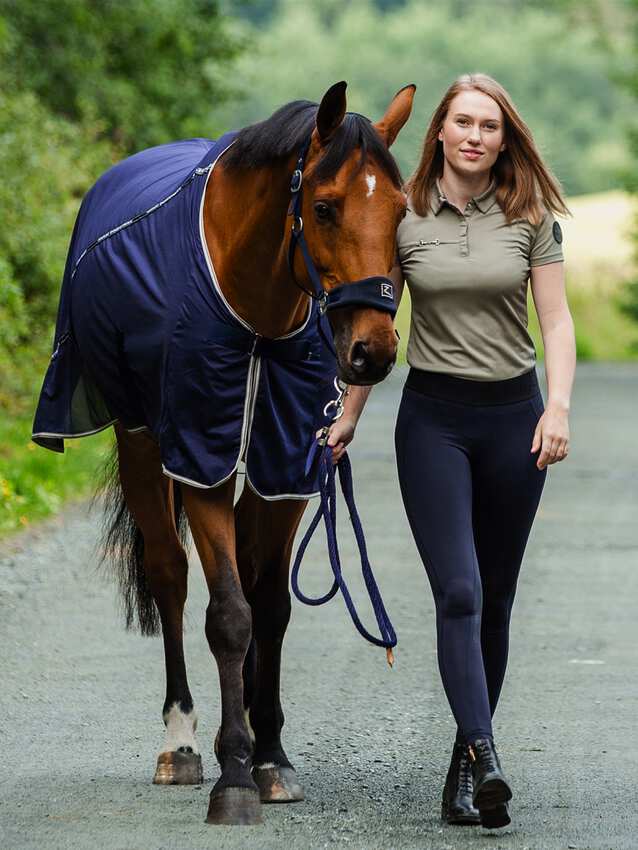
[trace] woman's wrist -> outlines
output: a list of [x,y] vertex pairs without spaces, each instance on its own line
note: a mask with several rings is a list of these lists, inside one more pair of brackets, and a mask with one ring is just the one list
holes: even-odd
[[357,425],[359,419],[362,413],[368,396],[372,388],[368,386],[356,386],[350,385],[344,403],[344,412],[342,418],[346,418],[352,424],[353,428]]
[[569,399],[549,396],[546,407],[554,412],[569,415],[570,403]]

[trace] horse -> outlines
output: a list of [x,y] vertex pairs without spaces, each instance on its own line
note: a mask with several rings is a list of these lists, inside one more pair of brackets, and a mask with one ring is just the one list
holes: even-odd
[[[281,742],[280,664],[282,644],[290,616],[289,567],[294,537],[311,492],[288,480],[267,492],[270,472],[247,475],[258,445],[260,463],[284,476],[306,449],[324,373],[331,361],[346,384],[371,385],[385,378],[396,360],[397,344],[392,309],[384,309],[398,223],[407,211],[400,175],[389,149],[411,112],[415,86],[401,88],[378,123],[347,110],[345,81],[329,87],[319,104],[293,100],[262,122],[244,128],[217,145],[202,139],[161,146],[126,159],[101,177],[83,201],[67,262],[53,352],[35,417],[33,441],[62,452],[65,440],[113,425],[116,439],[114,477],[107,498],[106,551],[113,555],[126,604],[127,626],[137,617],[143,634],[163,633],[167,690],[162,713],[167,732],[152,781],[161,785],[202,783],[202,758],[196,735],[197,717],[188,683],[182,638],[188,567],[184,532],[189,526],[210,593],[204,631],[219,671],[221,721],[214,748],[222,772],[210,794],[207,821],[212,824],[260,824],[261,804],[303,800],[303,789]],[[259,419],[292,428],[292,436],[252,434]],[[325,319],[335,352],[317,355],[317,327]],[[382,296],[349,298],[348,294],[380,281]],[[247,462],[244,489],[234,504],[238,461]],[[286,401],[283,385],[293,380],[296,408]],[[148,163],[162,163],[161,177],[148,178]],[[126,219],[118,222],[116,209],[126,209]],[[278,419],[269,408],[284,405]],[[318,279],[322,293],[311,290]]]

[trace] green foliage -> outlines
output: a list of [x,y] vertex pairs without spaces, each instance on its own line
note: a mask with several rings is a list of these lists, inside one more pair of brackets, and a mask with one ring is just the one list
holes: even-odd
[[111,164],[111,148],[104,142],[96,142],[92,128],[76,125],[50,114],[31,92],[8,93],[8,87],[0,85],[0,219],[3,223],[0,233],[0,405],[13,410],[26,406],[37,368],[41,368],[52,341],[52,320],[55,314],[67,243],[81,196],[96,174]]
[[112,440],[110,433],[104,433],[76,441],[67,441],[67,451],[63,454],[45,451],[30,442],[30,417],[6,418],[0,412],[0,537],[25,527],[35,520],[43,518],[57,512],[66,500],[83,498],[89,495],[94,487],[96,472],[107,456]]
[[613,57],[602,47],[599,29],[587,20],[576,23],[564,12],[562,3],[539,4],[486,2],[462,4],[454,11],[449,4],[414,0],[383,12],[367,0],[353,0],[349,3],[320,0],[311,4],[280,0],[277,13],[260,31],[256,47],[238,62],[237,81],[246,90],[245,102],[223,108],[227,124],[237,127],[260,119],[281,103],[298,97],[318,100],[329,85],[342,78],[349,81],[349,108],[379,119],[395,91],[411,81],[418,85],[414,114],[396,142],[395,152],[406,175],[415,167],[428,119],[448,85],[461,73],[479,70],[489,73],[506,86],[531,127],[542,151],[570,195],[591,192],[618,185],[617,171],[627,163],[622,119],[628,108],[628,97],[613,84],[612,75],[623,70],[630,52],[620,37]]
[[[632,122],[629,128],[629,143],[632,154],[631,164],[625,172],[625,185],[628,190],[638,197],[638,122],[635,117],[638,100],[638,0],[628,0],[634,13],[632,30],[634,50],[634,62],[624,81],[628,90],[633,96]],[[626,316],[638,324],[638,278],[628,282],[621,296],[620,305]],[[634,226],[633,234],[636,262],[638,266],[638,214]],[[638,336],[633,341],[634,350],[638,351]]]
[[77,123],[97,126],[118,145],[129,152],[181,137],[215,135],[214,109],[228,94],[222,71],[240,48],[240,42],[219,10],[216,0],[63,0],[50,3],[39,0],[0,0],[0,17],[5,19],[7,56],[17,86],[34,92],[48,109]]
[[57,0],[56,4],[33,0],[0,0],[0,287],[0,408],[15,414],[30,409],[50,353],[53,326],[68,243],[81,199],[98,175],[129,151],[181,137],[215,135],[214,107],[227,95],[222,73],[240,46],[214,0],[107,0]]

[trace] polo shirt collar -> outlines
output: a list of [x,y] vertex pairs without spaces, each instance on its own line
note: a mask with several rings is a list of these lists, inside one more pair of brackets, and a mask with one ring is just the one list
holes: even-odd
[[487,213],[496,201],[496,183],[494,179],[492,179],[491,183],[485,191],[480,195],[472,199],[480,212]]
[[[485,191],[478,196],[471,198],[477,208],[482,213],[487,213],[496,201],[496,183],[493,178],[491,182]],[[435,216],[439,214],[440,210],[447,201],[438,177],[432,191],[431,204],[432,210]]]

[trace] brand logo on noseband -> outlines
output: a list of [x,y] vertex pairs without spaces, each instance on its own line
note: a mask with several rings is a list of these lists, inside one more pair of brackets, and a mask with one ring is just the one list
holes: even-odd
[[394,300],[394,295],[393,288],[392,284],[386,283],[380,283],[381,296],[389,299]]

